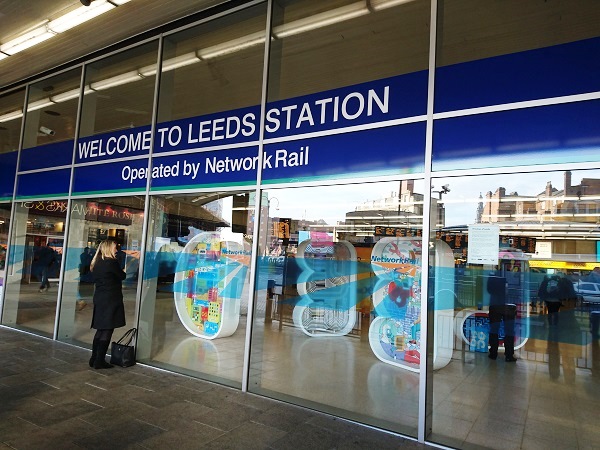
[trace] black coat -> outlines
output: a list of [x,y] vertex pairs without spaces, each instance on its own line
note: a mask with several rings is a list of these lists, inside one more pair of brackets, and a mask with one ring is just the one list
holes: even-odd
[[489,276],[487,283],[487,290],[490,295],[490,306],[504,306],[506,302],[506,290],[507,282],[506,278],[500,275],[495,274]]
[[94,307],[91,327],[95,329],[112,329],[125,326],[125,314],[122,290],[122,282],[126,277],[125,272],[121,269],[117,260],[113,258],[102,259],[100,256],[95,264],[92,274],[95,285],[95,289],[93,299]]

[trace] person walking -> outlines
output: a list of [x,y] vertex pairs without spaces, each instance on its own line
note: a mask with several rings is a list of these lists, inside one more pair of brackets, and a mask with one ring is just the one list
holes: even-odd
[[494,272],[489,277],[487,283],[487,290],[490,295],[489,317],[490,325],[489,343],[490,347],[488,357],[493,360],[497,359],[499,343],[499,331],[501,322],[504,322],[504,336],[505,362],[516,362],[517,358],[514,355],[514,339],[515,329],[516,305],[506,303],[507,299],[506,293],[507,289],[507,279],[499,272]]
[[572,283],[561,271],[556,271],[556,273],[550,276],[546,276],[542,282],[538,291],[538,297],[546,303],[548,314],[548,324],[551,326],[557,326],[559,318],[559,311],[566,301],[576,298],[576,294]]
[[121,268],[116,258],[116,245],[114,241],[107,240],[100,244],[91,263],[90,268],[95,286],[93,298],[93,314],[91,326],[96,332],[93,340],[92,353],[89,363],[90,367],[97,369],[113,368],[113,365],[106,362],[105,358],[115,328],[126,326],[122,289],[122,281],[126,278],[126,274]]
[[50,287],[49,276],[49,272],[53,265],[57,259],[56,253],[49,244],[41,247],[38,253],[38,262],[41,268],[41,284],[39,288],[39,292],[41,293],[48,290]]

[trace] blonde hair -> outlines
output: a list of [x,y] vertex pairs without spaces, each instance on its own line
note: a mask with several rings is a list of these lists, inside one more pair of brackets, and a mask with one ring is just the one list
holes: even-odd
[[108,240],[101,242],[94,256],[90,265],[90,269],[92,272],[97,261],[99,256],[103,259],[107,259],[109,258],[114,259],[116,250],[116,242],[111,240]]

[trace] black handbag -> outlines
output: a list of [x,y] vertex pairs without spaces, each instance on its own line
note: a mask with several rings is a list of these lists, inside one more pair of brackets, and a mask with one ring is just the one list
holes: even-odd
[[135,347],[132,343],[136,336],[137,332],[137,328],[131,328],[116,342],[113,341],[111,345],[111,353],[110,364],[117,365],[123,367],[128,367],[133,366],[136,362],[136,356]]

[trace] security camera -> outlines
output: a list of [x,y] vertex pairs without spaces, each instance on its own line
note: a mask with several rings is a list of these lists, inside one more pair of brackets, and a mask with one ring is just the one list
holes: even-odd
[[39,132],[44,135],[48,136],[52,136],[55,135],[55,131],[44,126],[42,126],[39,128]]
[[91,2],[95,0],[80,0],[81,3],[85,6],[90,6]]

